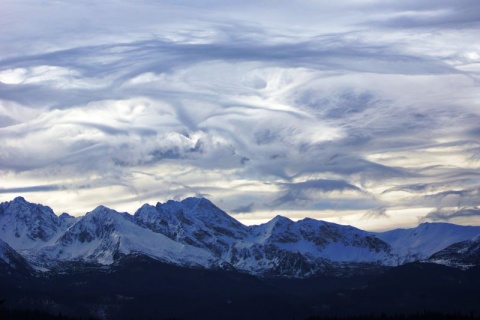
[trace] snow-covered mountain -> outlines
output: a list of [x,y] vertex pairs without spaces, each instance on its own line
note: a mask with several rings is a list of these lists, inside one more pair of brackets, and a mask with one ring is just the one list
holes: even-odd
[[277,216],[267,223],[257,226],[251,228],[250,238],[246,239],[254,243],[268,245],[272,245],[285,250],[293,252],[297,252],[310,257],[321,257],[332,261],[343,262],[369,262],[386,261],[392,258],[390,251],[389,245],[377,238],[371,233],[349,226],[340,225],[312,219],[308,218],[295,222],[281,216]]
[[144,226],[155,232],[162,234],[173,240],[212,252],[218,258],[228,262],[238,270],[254,274],[277,273],[281,270],[282,274],[297,275],[311,272],[317,269],[300,254],[294,254],[270,245],[258,244],[252,241],[248,241],[251,230],[233,218],[204,198],[188,198],[180,202],[170,201],[163,203],[159,203],[155,206],[147,205],[142,206],[134,215],[137,224]]
[[[47,269],[59,264],[76,262],[110,265],[127,255],[145,255],[166,263],[187,267],[222,269],[233,269],[250,274],[268,276],[306,277],[322,273],[339,273],[343,270],[359,270],[368,266],[393,266],[414,260],[424,260],[443,249],[457,242],[471,239],[480,234],[480,227],[466,227],[449,224],[427,223],[411,229],[399,229],[381,233],[374,233],[347,226],[307,218],[295,222],[280,215],[268,222],[257,226],[245,226],[204,198],[190,198],[153,205],[145,204],[132,215],[120,212],[101,206],[81,217],[75,218],[65,214],[57,217],[49,207],[30,203],[22,198],[16,198],[12,201],[0,203],[0,238],[5,244],[5,252],[17,251],[38,269]],[[469,250],[459,248],[456,252],[461,255]],[[473,247],[476,241],[463,244]]]
[[210,251],[220,257],[231,247],[234,242],[245,237],[248,233],[248,228],[230,216],[206,199],[202,198],[188,198],[180,202],[170,201],[163,204],[159,202],[155,207],[147,204],[143,205],[134,215],[135,221],[138,225],[143,226],[157,233],[163,234],[171,239],[181,243],[190,245]]
[[453,244],[442,250],[432,255],[429,259],[430,262],[433,262],[446,265],[463,268],[467,268],[473,266],[480,266],[480,233],[479,235],[471,239]]
[[480,234],[480,226],[463,226],[446,223],[423,223],[415,228],[405,229],[397,229],[377,234],[377,237],[389,244],[392,248],[392,252],[404,260],[400,262],[409,262],[428,258],[433,254],[447,247],[452,244],[470,239]]
[[269,222],[258,226],[246,227],[204,198],[188,198],[180,202],[170,201],[163,204],[159,203],[154,207],[150,205],[144,205],[134,215],[137,224],[144,226],[155,232],[165,235],[173,240],[207,250],[213,253],[219,258],[231,263],[236,269],[255,274],[280,274],[292,276],[306,276],[331,267],[331,262],[346,262],[355,263],[372,262],[387,264],[392,264],[395,259],[390,253],[389,245],[376,238],[374,234],[351,227],[309,219],[294,222],[285,217],[277,216]]
[[126,213],[121,213],[103,206],[100,206],[88,213],[73,225],[52,245],[46,246],[39,250],[38,256],[44,261],[79,261],[97,263],[106,265],[110,264],[123,255],[138,253],[150,256],[162,261],[174,264],[193,267],[198,266],[209,268],[219,268],[229,265],[216,258],[208,251],[174,241],[163,235],[137,225],[134,221],[134,217]]
[[224,259],[231,262],[237,269],[253,271],[257,273],[274,274],[285,274],[298,277],[313,275],[322,272],[328,272],[345,264],[375,263],[385,265],[395,264],[396,258],[391,255],[389,245],[378,239],[372,234],[349,226],[345,226],[307,218],[296,222],[281,216],[277,216],[265,224],[250,227],[248,236],[235,243]]
[[75,219],[67,214],[62,214],[60,217],[54,214],[51,208],[38,204],[29,203],[23,197],[16,197],[13,201],[0,203],[0,239],[8,243],[15,250],[21,250],[36,249],[55,242],[67,229],[70,225],[74,223]]
[[18,273],[28,273],[32,271],[32,270],[29,264],[22,255],[21,255],[12,248],[4,241],[0,240],[0,276],[9,274],[15,271]]

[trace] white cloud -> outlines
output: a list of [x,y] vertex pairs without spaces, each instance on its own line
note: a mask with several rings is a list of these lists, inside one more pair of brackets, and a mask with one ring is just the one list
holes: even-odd
[[[478,54],[480,47],[471,41],[479,25],[472,17],[480,6],[472,1],[440,1],[432,3],[385,1],[263,1],[199,2],[187,1],[131,1],[75,2],[4,1],[2,11],[8,31],[0,34],[0,173],[3,185],[0,194],[2,201],[21,193],[29,199],[51,205],[55,210],[82,213],[101,203],[130,212],[143,203],[203,194],[243,219],[259,221],[279,212],[297,218],[304,214],[372,228],[412,224],[439,206],[478,206],[475,191],[480,182],[479,161]],[[380,208],[385,214],[380,218],[360,219]],[[463,214],[462,224],[469,219]]]

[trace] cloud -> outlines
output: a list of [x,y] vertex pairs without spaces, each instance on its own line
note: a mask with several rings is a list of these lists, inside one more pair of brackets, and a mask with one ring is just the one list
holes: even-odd
[[387,208],[383,207],[379,207],[381,208],[376,208],[368,211],[361,217],[366,220],[382,218],[387,218],[391,217],[387,214]]
[[449,221],[454,220],[458,218],[470,218],[480,216],[480,207],[465,207],[463,208],[459,208],[455,210],[451,210],[443,209],[433,211],[428,213],[421,221]]
[[425,196],[426,201],[431,201],[435,203],[437,207],[451,207],[455,206],[459,207],[480,205],[479,195],[480,195],[480,187],[474,187],[472,188],[466,188],[458,190],[449,190],[440,192]]
[[253,217],[258,213],[301,208],[323,217],[325,212],[332,212],[332,220],[348,211],[373,220],[389,215],[389,221],[417,221],[417,216],[394,217],[398,209],[426,210],[443,206],[476,206],[474,190],[480,185],[478,170],[479,148],[478,69],[480,48],[472,42],[478,5],[474,1],[420,3],[412,1],[344,1],[335,4],[314,1],[232,2],[209,1],[202,3],[188,1],[145,1],[133,4],[123,1],[69,3],[60,1],[48,3],[6,1],[2,8],[9,30],[0,36],[0,173],[3,185],[2,200],[16,193],[32,194],[37,202],[48,202],[53,191],[63,195],[46,204],[64,211],[78,205],[78,215],[101,203],[110,204],[120,211],[134,210],[142,203],[205,194],[232,212]]
[[[366,196],[366,192],[355,186],[344,181],[339,180],[321,179],[294,183],[283,183],[278,186],[284,190],[282,195],[272,203],[272,207],[289,206],[287,207],[304,206],[320,207],[326,205],[327,203],[323,198],[332,193],[337,193],[338,201],[345,204],[349,201],[348,197],[341,199],[343,194],[349,192],[353,192],[353,197],[356,195]],[[357,199],[358,203],[362,201]],[[322,205],[321,205],[317,202],[322,202]]]
[[32,186],[28,187],[8,188],[0,188],[0,192],[1,194],[14,193],[24,193],[39,192],[43,192],[56,191],[60,189],[61,189],[61,187],[53,185],[48,185],[44,186]]
[[[388,189],[383,192],[383,194],[394,192],[402,191],[410,193],[429,193],[431,197],[441,197],[441,195],[445,193],[441,191],[450,188],[456,188],[470,184],[473,181],[470,179],[455,179],[455,180],[427,183],[421,183],[405,185],[396,186]],[[431,195],[434,193],[440,191],[440,194],[436,195]]]
[[245,204],[247,205],[237,207],[230,210],[230,213],[236,214],[237,213],[248,213],[253,211],[254,209],[254,205],[256,205],[252,202],[248,204]]
[[401,10],[382,20],[381,25],[396,28],[451,28],[455,29],[464,28],[471,28],[478,25],[478,17],[480,13],[480,7],[477,1],[469,0],[463,1],[437,1],[433,3],[415,3],[411,1],[406,1],[398,5],[392,6]]

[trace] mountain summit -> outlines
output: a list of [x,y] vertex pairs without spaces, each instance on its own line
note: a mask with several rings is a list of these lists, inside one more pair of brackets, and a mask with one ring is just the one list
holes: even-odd
[[55,242],[67,229],[74,221],[73,217],[66,215],[59,217],[55,215],[51,208],[40,204],[35,204],[28,202],[22,197],[16,197],[13,201],[0,203],[0,221],[1,239],[8,243],[14,250],[25,250],[39,248]]
[[306,218],[295,222],[285,217],[277,216],[267,223],[255,226],[246,226],[236,220],[205,198],[190,198],[153,205],[145,204],[132,215],[100,206],[82,217],[74,218],[65,213],[60,216],[55,215],[49,207],[31,203],[20,197],[0,204],[0,238],[4,243],[4,250],[11,258],[20,256],[40,270],[47,270],[59,265],[77,263],[110,266],[127,256],[146,256],[165,263],[190,268],[219,269],[234,269],[240,272],[262,276],[296,277],[301,278],[324,274],[341,274],[345,272],[361,272],[365,269],[397,265],[413,261],[429,259],[433,262],[463,267],[477,264],[478,238],[480,227],[469,227],[437,223],[423,224],[411,229],[400,229],[379,233],[367,232],[354,227]]

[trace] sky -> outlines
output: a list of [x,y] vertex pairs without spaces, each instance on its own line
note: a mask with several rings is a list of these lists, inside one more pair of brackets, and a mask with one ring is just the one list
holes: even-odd
[[422,222],[445,222],[480,225],[480,46],[480,3],[476,0],[399,1],[387,0],[343,0],[339,1],[289,0],[211,0],[125,1],[1,0],[0,9],[0,201],[9,201],[18,196],[49,206],[58,214],[82,215],[101,204],[117,210],[133,213],[144,203],[153,204],[192,196],[205,197],[246,225],[264,222],[278,214],[297,220],[306,217],[352,225],[372,231],[414,226]]

